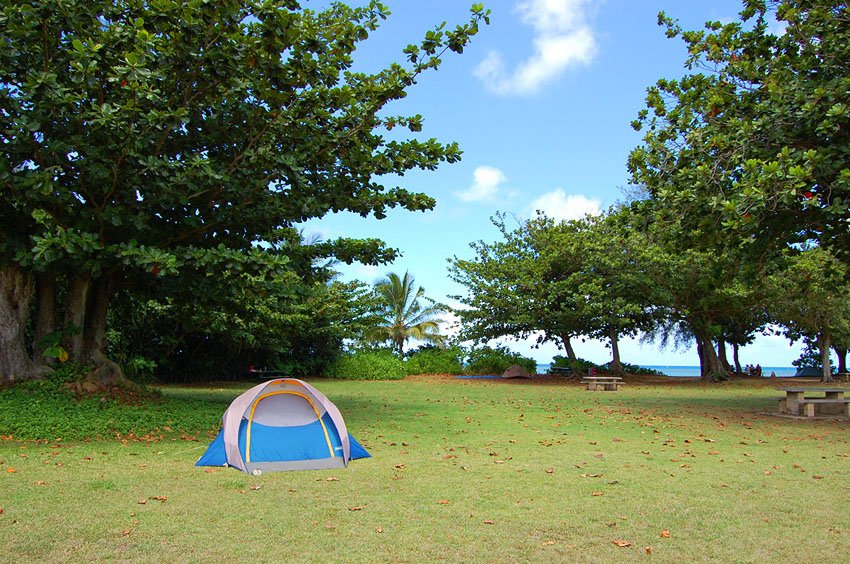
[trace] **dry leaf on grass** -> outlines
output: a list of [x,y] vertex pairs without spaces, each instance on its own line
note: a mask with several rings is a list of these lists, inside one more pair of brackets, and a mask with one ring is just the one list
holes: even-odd
[[164,502],[168,500],[167,496],[149,496],[149,499],[157,501]]
[[15,473],[18,471],[13,467],[7,467],[6,472],[9,473]]
[[449,500],[443,499],[444,500],[439,500],[438,503],[441,504],[445,505],[449,504]]
[[648,546],[644,548],[645,552],[645,553],[649,555],[653,553],[653,550],[651,546]]
[[348,510],[352,512],[359,511],[363,510],[363,506],[352,506],[354,507],[349,507]]
[[489,520],[484,520],[483,523],[486,524],[491,525],[495,523],[493,522],[495,521],[487,519]]
[[329,482],[335,481],[339,481],[340,480],[336,477],[332,477],[334,476],[326,478],[328,479],[325,480]]
[[147,504],[148,499],[139,499],[137,502],[138,504],[143,505]]
[[605,495],[602,493],[604,492],[594,492],[593,491],[592,496],[597,497]]
[[261,487],[261,485],[255,484],[250,486],[250,489],[255,491],[260,489]]
[[376,533],[383,533],[383,528],[379,527],[378,526],[375,530]]
[[665,529],[661,531],[660,536],[662,538],[670,538],[671,536],[669,530]]
[[545,470],[546,473],[549,474],[553,474],[554,472],[554,468],[550,467],[547,467]]
[[619,547],[628,547],[632,545],[632,543],[626,540],[621,539],[617,539],[613,541],[612,542],[612,543]]

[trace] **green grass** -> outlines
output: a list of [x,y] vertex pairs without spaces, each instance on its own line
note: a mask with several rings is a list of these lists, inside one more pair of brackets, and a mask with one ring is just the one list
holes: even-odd
[[[762,415],[775,409],[775,390],[743,384],[627,386],[618,393],[588,392],[573,384],[539,385],[520,382],[413,378],[394,382],[314,380],[342,411],[350,430],[374,457],[352,462],[347,470],[264,474],[258,478],[234,470],[194,468],[225,407],[241,389],[164,388],[164,399],[146,413],[140,407],[134,436],[89,441],[0,442],[0,561],[81,561],[104,560],[187,561],[242,559],[253,561],[545,561],[621,562],[641,559],[662,562],[845,562],[850,551],[850,423],[790,420]],[[123,410],[109,406],[107,419],[127,428]],[[103,437],[107,427],[89,423]],[[0,395],[4,413],[12,402]],[[617,547],[614,540],[627,540],[632,546]],[[172,423],[157,424],[152,413]]]

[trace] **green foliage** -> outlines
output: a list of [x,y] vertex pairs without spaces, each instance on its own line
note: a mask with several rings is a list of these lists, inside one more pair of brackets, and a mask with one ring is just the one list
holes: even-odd
[[472,260],[451,259],[450,277],[466,288],[468,295],[455,297],[468,307],[455,310],[463,323],[463,338],[480,342],[501,336],[527,337],[538,334],[538,341],[561,342],[570,354],[570,339],[580,335],[611,340],[648,328],[656,312],[650,299],[654,294],[644,272],[643,247],[631,236],[633,229],[623,229],[615,213],[600,217],[588,217],[578,220],[559,222],[540,216],[522,223],[512,230],[507,228],[504,215],[492,219],[503,239],[490,244],[480,241],[471,245],[476,254]]
[[484,347],[474,348],[468,352],[466,360],[465,372],[469,374],[493,374],[497,375],[501,374],[510,366],[516,364],[520,366],[530,373],[533,374],[537,372],[537,364],[535,360],[530,358],[524,357],[518,353],[512,352],[503,346],[490,347],[485,345]]
[[65,362],[46,372],[45,376],[45,380],[55,387],[61,386],[63,384],[71,382],[79,382],[84,378],[89,368],[79,363],[71,362]]
[[138,436],[153,435],[157,437],[184,434],[203,434],[213,427],[227,406],[227,402],[212,402],[177,400],[169,398],[147,398],[141,403],[128,405],[107,397],[95,396],[78,398],[61,384],[72,380],[85,373],[67,364],[54,371],[46,380],[22,382],[0,391],[0,434],[10,435],[19,440],[54,440],[58,438],[67,441],[134,435]]
[[[663,372],[657,370],[636,365],[628,363],[622,363],[622,370],[626,373],[630,374],[645,375],[651,375],[664,376]],[[607,363],[603,368],[608,367]]]
[[583,374],[587,372],[589,369],[594,368],[599,369],[599,366],[592,362],[581,358],[571,359],[557,354],[552,360],[551,365],[554,368],[563,368]]
[[368,340],[379,343],[389,341],[398,355],[403,356],[405,343],[412,338],[443,347],[446,338],[438,333],[440,320],[435,318],[444,311],[443,307],[426,297],[424,288],[415,286],[415,281],[413,276],[406,272],[402,278],[395,273],[388,274],[386,278],[376,283],[374,288],[376,308],[375,326],[367,328],[364,334]]
[[342,355],[324,369],[323,375],[331,378],[357,380],[394,380],[404,378],[407,374],[404,363],[392,351],[384,349],[358,351]]
[[150,383],[154,381],[154,375],[158,365],[156,361],[137,355],[130,358],[124,366],[125,375],[131,380],[137,383],[146,384]]
[[[850,91],[847,87],[847,62],[850,58],[850,31],[847,2],[840,0],[791,0],[763,1],[745,0],[740,21],[706,23],[704,31],[685,31],[672,19],[662,15],[658,22],[666,28],[668,37],[681,37],[688,49],[687,68],[705,70],[676,80],[662,79],[648,91],[646,106],[633,125],[645,131],[644,144],[633,151],[628,162],[635,183],[642,184],[663,201],[666,212],[687,219],[688,229],[723,225],[723,236],[758,253],[811,239],[846,254],[850,247],[847,227],[850,178],[847,149],[850,138]],[[776,34],[774,16],[784,28]]]
[[[600,372],[608,372],[611,368],[610,363],[599,365],[581,358],[571,359],[559,355],[552,358],[551,366],[553,367],[569,369],[580,374],[586,374],[589,369],[593,368]],[[628,374],[649,375],[664,375],[659,371],[627,363],[622,363],[622,371]]]
[[[439,69],[447,52],[461,53],[490,14],[480,5],[473,6],[468,22],[448,29],[443,23],[398,55],[404,60],[373,72],[352,71],[355,51],[390,13],[377,0],[358,7],[337,1],[316,9],[302,8],[299,2],[256,2],[252,0],[177,3],[99,0],[63,2],[37,0],[0,5],[0,132],[0,267],[13,261],[30,272],[54,272],[90,282],[97,307],[84,308],[82,298],[75,303],[91,349],[73,353],[82,360],[101,358],[104,314],[115,289],[131,293],[163,314],[153,321],[169,329],[162,334],[142,320],[162,356],[137,350],[150,342],[140,334],[124,334],[125,360],[139,353],[185,377],[200,370],[205,378],[226,375],[265,326],[261,349],[273,360],[308,369],[311,353],[326,361],[326,350],[339,350],[340,329],[323,324],[302,343],[300,330],[315,321],[308,308],[335,309],[333,300],[314,302],[313,261],[323,257],[377,264],[392,260],[397,253],[376,239],[340,239],[303,248],[293,225],[341,211],[383,219],[393,207],[420,212],[434,208],[434,198],[383,182],[415,169],[430,170],[461,159],[458,144],[421,136],[423,116],[388,116],[388,106],[404,98],[423,73]],[[411,135],[385,135],[398,125]],[[3,367],[3,378],[21,368]],[[279,302],[304,306],[275,309]],[[268,347],[272,335],[284,343]]]
[[411,375],[422,374],[459,374],[463,373],[463,365],[461,361],[464,352],[459,347],[455,346],[445,349],[441,349],[433,347],[423,347],[407,355],[404,363],[407,374]]

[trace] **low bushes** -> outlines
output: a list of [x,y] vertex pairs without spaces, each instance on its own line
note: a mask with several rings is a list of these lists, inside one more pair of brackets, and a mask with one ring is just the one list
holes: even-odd
[[372,350],[358,351],[341,356],[325,368],[324,375],[328,377],[341,379],[362,380],[401,379],[407,375],[405,364],[390,350]]
[[484,346],[478,349],[474,349],[469,352],[465,369],[465,372],[469,374],[501,374],[510,366],[516,364],[533,374],[537,372],[537,364],[535,360],[510,351],[506,348],[501,346],[494,348]]
[[463,372],[463,366],[461,360],[463,353],[459,347],[452,347],[445,349],[441,349],[434,347],[424,347],[411,353],[404,363],[407,374],[413,375],[422,374],[459,374]]

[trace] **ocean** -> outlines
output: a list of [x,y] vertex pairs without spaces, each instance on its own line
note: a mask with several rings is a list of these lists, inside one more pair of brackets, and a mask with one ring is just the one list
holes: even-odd
[[[665,375],[672,377],[698,377],[700,374],[700,366],[682,366],[660,365],[647,365],[643,367],[662,372]],[[775,373],[777,377],[792,377],[796,372],[796,367],[762,367],[762,373],[763,377],[770,377],[771,373]],[[542,374],[547,372],[550,366],[549,363],[537,364],[537,372]]]

